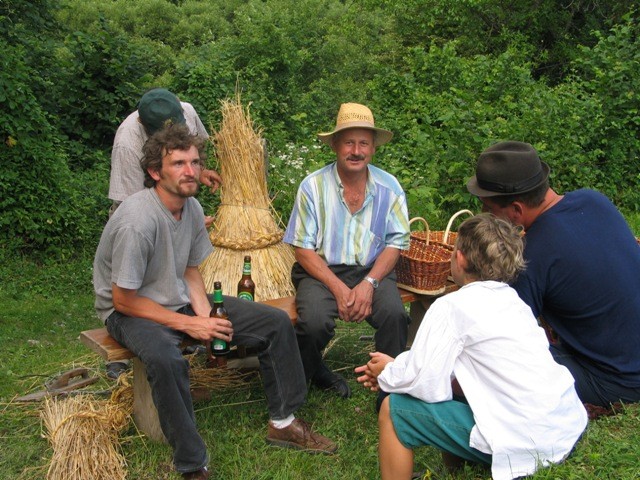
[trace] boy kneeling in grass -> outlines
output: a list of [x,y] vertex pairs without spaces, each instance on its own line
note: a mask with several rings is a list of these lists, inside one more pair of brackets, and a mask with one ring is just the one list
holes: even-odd
[[568,456],[587,424],[587,414],[574,388],[574,380],[568,370],[553,360],[545,333],[539,326],[530,309],[508,285],[524,268],[522,239],[514,226],[489,214],[480,214],[465,221],[460,227],[451,262],[452,276],[461,289],[437,300],[427,311],[411,348],[394,359],[378,352],[372,353],[368,363],[355,369],[360,383],[374,391],[390,393],[382,402],[379,417],[379,461],[383,480],[411,479],[413,469],[413,448],[424,445],[434,446],[442,450],[446,466],[453,467],[467,461],[491,465],[492,477],[497,480],[510,479],[533,474],[539,467],[561,462]]

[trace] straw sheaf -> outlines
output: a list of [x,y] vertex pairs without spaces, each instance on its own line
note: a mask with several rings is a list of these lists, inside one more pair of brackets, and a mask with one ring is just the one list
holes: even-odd
[[53,454],[47,474],[47,480],[122,480],[126,478],[126,460],[119,450],[118,435],[130,422],[133,401],[130,384],[121,384],[113,393],[109,401],[97,400],[90,395],[79,395],[66,398],[46,398],[41,417],[48,433],[44,435],[53,447]]
[[220,189],[221,203],[214,217],[213,225],[210,231],[210,239],[215,248],[213,252],[200,266],[207,291],[212,292],[214,281],[221,281],[224,294],[235,295],[238,281],[241,275],[244,255],[252,256],[252,276],[256,285],[255,300],[264,300],[292,295],[294,291],[290,278],[291,267],[295,261],[292,248],[281,242],[284,234],[282,221],[272,207],[267,188],[264,145],[261,136],[263,131],[254,128],[248,109],[242,106],[239,96],[234,99],[221,102],[222,120],[219,130],[211,136],[218,161],[218,169],[224,181]]

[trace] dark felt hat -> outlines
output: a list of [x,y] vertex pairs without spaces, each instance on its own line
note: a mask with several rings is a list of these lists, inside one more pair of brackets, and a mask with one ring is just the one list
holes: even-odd
[[179,99],[172,93],[166,89],[156,88],[145,93],[140,100],[138,107],[138,113],[141,121],[147,131],[151,135],[166,125],[169,120],[174,123],[184,124],[185,120]]
[[541,161],[536,151],[530,144],[516,141],[505,141],[493,145],[482,152],[477,160],[476,175],[469,179],[467,183],[467,190],[474,195],[481,197],[512,195],[528,192],[538,187],[549,177],[549,166]]

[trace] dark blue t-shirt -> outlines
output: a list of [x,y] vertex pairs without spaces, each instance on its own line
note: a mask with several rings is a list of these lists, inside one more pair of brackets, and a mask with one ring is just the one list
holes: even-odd
[[565,195],[562,200],[538,217],[527,231],[525,238],[525,257],[528,267],[519,277],[514,286],[523,300],[532,308],[534,315],[542,317],[557,333],[565,347],[574,352],[586,362],[602,370],[616,374],[621,384],[630,387],[640,387],[640,249],[624,218],[605,196],[592,190],[579,190]]

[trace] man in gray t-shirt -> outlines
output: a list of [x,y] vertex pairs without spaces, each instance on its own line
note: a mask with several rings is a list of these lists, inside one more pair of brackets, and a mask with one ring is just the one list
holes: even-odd
[[194,197],[199,188],[198,179],[204,156],[203,142],[183,125],[175,124],[161,129],[146,142],[142,164],[146,189],[126,198],[107,223],[97,249],[94,264],[95,308],[111,336],[135,354],[145,365],[162,430],[172,448],[176,470],[186,479],[208,479],[206,445],[197,430],[189,386],[189,365],[182,355],[180,345],[187,336],[206,342],[216,338],[253,347],[257,349],[270,418],[267,439],[268,443],[320,453],[332,453],[338,448],[331,440],[316,433],[293,413],[303,404],[306,394],[306,382],[293,328],[287,314],[273,307],[228,296],[223,298],[229,319],[209,317],[212,299],[207,295],[198,266],[213,250],[205,227],[203,209]]
[[[137,110],[130,114],[121,124],[116,133],[112,149],[109,191],[108,197],[112,200],[109,215],[113,214],[123,200],[131,195],[144,189],[144,173],[140,167],[144,145],[150,136],[168,123],[185,124],[190,132],[206,140],[209,136],[193,105],[180,101],[174,93],[162,88],[154,88],[145,93],[140,99]],[[221,183],[221,179],[217,172],[202,168],[200,175],[200,181],[215,191]],[[109,362],[106,365],[107,376],[114,379],[126,370],[129,361]],[[213,216],[205,216],[205,225],[210,226],[213,221]]]

